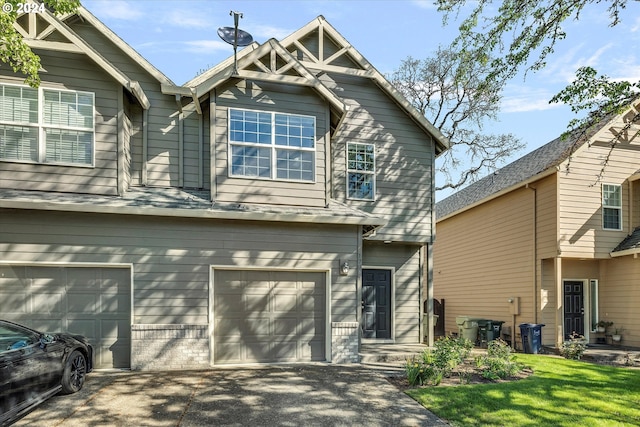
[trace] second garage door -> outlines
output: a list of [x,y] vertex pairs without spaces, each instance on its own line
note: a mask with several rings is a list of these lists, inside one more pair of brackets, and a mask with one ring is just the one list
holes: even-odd
[[322,272],[264,271],[250,270],[246,271],[214,269],[214,302],[213,306],[214,328],[214,364],[222,364],[268,362],[304,362],[325,360],[326,314],[326,274]]

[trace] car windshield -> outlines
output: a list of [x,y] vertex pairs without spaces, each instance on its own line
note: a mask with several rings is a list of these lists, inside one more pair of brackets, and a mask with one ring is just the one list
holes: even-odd
[[0,353],[19,349],[33,344],[37,342],[39,338],[38,334],[28,330],[10,325],[0,324]]

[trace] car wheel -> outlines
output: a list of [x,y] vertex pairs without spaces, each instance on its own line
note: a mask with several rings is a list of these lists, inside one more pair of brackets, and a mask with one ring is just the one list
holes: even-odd
[[85,381],[87,370],[87,365],[85,356],[79,350],[74,350],[66,362],[61,382],[62,388],[62,392],[65,394],[69,394],[77,392],[81,389]]

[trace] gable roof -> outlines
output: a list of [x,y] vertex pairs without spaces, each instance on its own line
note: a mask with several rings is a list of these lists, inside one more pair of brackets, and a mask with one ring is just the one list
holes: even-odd
[[465,208],[470,208],[482,202],[511,190],[516,186],[523,186],[526,182],[536,180],[548,174],[555,173],[558,166],[574,152],[578,145],[575,138],[564,138],[559,137],[502,168],[462,189],[448,197],[436,203],[436,216],[438,220],[442,219]]
[[640,227],[638,227],[629,235],[615,248],[613,250],[610,255],[613,257],[616,257],[630,255],[634,255],[640,253]]
[[332,72],[363,77],[371,79],[427,134],[431,135],[435,141],[436,156],[450,147],[448,139],[434,126],[369,63],[322,15],[280,41],[270,39],[262,45],[254,43],[237,52],[237,73],[234,73],[234,60],[233,56],[187,82],[180,88],[163,86],[163,93],[194,97],[194,102],[215,87],[233,77],[268,80],[310,86],[329,102],[339,115],[347,109],[342,100],[316,77],[319,73]]

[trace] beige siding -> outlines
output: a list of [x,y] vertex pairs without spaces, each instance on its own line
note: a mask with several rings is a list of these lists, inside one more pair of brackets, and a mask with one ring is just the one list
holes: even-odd
[[638,307],[640,307],[640,287],[637,280],[640,276],[640,259],[629,256],[609,260],[603,263],[602,270],[602,279],[599,284],[600,292],[599,307],[601,318],[614,322],[614,327],[624,327],[622,345],[640,348],[640,317],[638,313]]
[[[569,164],[570,172],[566,174],[564,165],[559,172],[559,201],[560,205],[559,232],[560,248],[563,257],[608,258],[610,253],[625,236],[631,232],[629,215],[630,207],[628,177],[637,171],[640,163],[640,143],[636,140],[620,144],[612,151],[601,180],[597,182],[597,176],[601,169],[605,158],[609,155],[609,141],[612,135],[607,130],[591,146],[585,145],[574,155]],[[622,219],[623,229],[619,231],[603,230],[601,202],[601,183],[622,185]]]
[[[540,261],[541,267],[541,276],[540,309],[539,322],[546,325],[542,331],[542,343],[545,345],[555,345],[556,341],[556,334],[562,335],[562,320],[560,308],[561,300],[558,300],[558,293],[556,285],[556,277],[555,272],[554,259],[544,259]],[[556,318],[558,313],[560,313],[560,318]]]
[[[0,187],[17,189],[102,194],[117,194],[117,143],[118,91],[122,89],[107,75],[84,56],[75,54],[56,52],[37,51],[46,72],[41,73],[41,87],[46,88],[66,89],[91,92],[95,93],[95,167],[67,166],[0,161]],[[22,84],[24,78],[13,73],[3,66],[0,70],[0,80],[7,83]]]
[[[333,178],[333,197],[361,210],[384,217],[389,223],[377,231],[371,239],[380,240],[425,242],[430,239],[432,231],[431,222],[433,141],[370,80],[352,77],[324,75],[320,77],[327,86],[339,93],[349,107],[341,127],[332,144]],[[346,200],[346,145],[350,142],[374,143],[376,152],[376,201]]]
[[446,300],[446,333],[457,331],[456,316],[470,316],[512,322],[507,298],[520,297],[520,315],[516,317],[516,324],[534,321],[534,301],[533,248],[531,241],[533,234],[533,215],[534,191],[522,188],[471,210],[438,222],[437,237],[434,247],[434,297]]
[[555,257],[558,252],[558,243],[557,239],[558,225],[557,176],[554,174],[535,182],[532,186],[536,192],[536,213],[537,259]]
[[[325,190],[326,186],[325,152],[326,148],[325,136],[329,125],[326,120],[327,107],[322,99],[308,88],[296,88],[290,86],[241,81],[217,90],[216,101],[215,145],[216,149],[216,163],[215,168],[216,190],[214,197],[215,201],[297,205],[304,206],[325,206],[327,202]],[[315,183],[230,177],[228,166],[228,109],[231,107],[273,112],[308,115],[316,117],[316,136]]]
[[356,294],[355,287],[357,273],[353,268],[347,277],[336,274],[339,260],[356,261],[359,235],[356,226],[326,226],[190,219],[60,213],[53,212],[0,210],[0,260],[16,262],[45,262],[68,263],[77,262],[132,263],[134,273],[134,323],[203,324],[208,323],[209,273],[211,265],[238,267],[260,267],[266,269],[332,269],[332,321],[355,321]]
[[422,342],[419,336],[421,304],[420,287],[420,246],[400,245],[386,245],[374,242],[367,242],[363,247],[363,265],[367,268],[395,268],[395,275],[392,280],[395,303],[393,307],[392,319],[395,341],[399,343],[413,343]]

